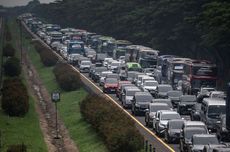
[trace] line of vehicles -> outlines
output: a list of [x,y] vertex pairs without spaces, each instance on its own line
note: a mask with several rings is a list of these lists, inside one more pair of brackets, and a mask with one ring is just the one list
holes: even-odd
[[168,143],[179,144],[179,151],[200,152],[221,152],[230,151],[230,145],[228,145],[230,138],[230,114],[225,112],[230,108],[230,88],[228,91],[228,99],[225,92],[216,90],[217,72],[217,68],[215,64],[205,60],[198,60],[180,57],[173,55],[159,55],[160,52],[151,48],[139,45],[134,45],[130,42],[125,40],[117,40],[111,37],[100,35],[83,30],[71,28],[66,28],[62,29],[59,25],[51,24],[46,24],[30,14],[24,14],[18,17],[23,22],[46,43],[71,64],[77,67],[79,71],[90,77],[96,83],[102,87],[104,93],[115,95],[125,109],[130,109],[133,115],[143,117],[146,126],[152,129],[158,136],[163,138]]

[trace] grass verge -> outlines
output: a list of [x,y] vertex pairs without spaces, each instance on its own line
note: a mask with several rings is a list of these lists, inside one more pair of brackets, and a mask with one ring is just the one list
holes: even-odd
[[[2,147],[1,151],[6,151],[9,145],[21,144],[24,143],[27,147],[27,151],[30,152],[47,152],[47,148],[45,143],[43,137],[42,133],[40,129],[39,121],[35,108],[35,103],[34,99],[30,96],[29,100],[30,104],[29,112],[23,117],[10,117],[4,114],[2,109],[0,107],[0,124],[1,138],[0,136]],[[13,23],[13,20],[10,20],[8,24],[13,25],[15,25],[15,26],[10,26],[11,33],[15,33],[13,34],[11,43],[15,46],[16,46],[16,42],[18,38],[17,32],[14,30],[16,29],[16,23]],[[20,76],[25,84],[26,84],[25,78],[23,74]],[[19,50],[17,50],[16,56],[20,55],[19,54]]]
[[[106,152],[108,151],[104,144],[102,140],[98,135],[92,128],[90,124],[83,120],[82,116],[81,116],[79,103],[84,99],[87,94],[87,92],[83,89],[81,89],[76,91],[66,92],[62,91],[61,94],[61,102],[58,103],[58,108],[59,114],[64,122],[64,123],[68,130],[71,137],[74,141],[78,147],[81,152]],[[24,40],[24,41],[27,47],[28,45],[30,49],[28,52],[29,56],[32,61],[33,64],[38,72],[41,79],[50,93],[56,90],[60,90],[60,89],[55,79],[55,77],[52,71],[54,67],[45,67],[41,62],[39,55],[35,50],[34,48],[28,40]]]

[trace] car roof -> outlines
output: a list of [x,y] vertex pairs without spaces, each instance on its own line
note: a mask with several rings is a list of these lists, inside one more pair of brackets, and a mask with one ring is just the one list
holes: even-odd
[[170,110],[159,110],[160,113],[165,114],[180,114],[178,112]]
[[168,106],[168,104],[166,103],[149,103],[149,106]]
[[220,98],[204,98],[202,102],[207,104],[208,105],[226,105],[226,101],[224,99]]
[[194,133],[193,138],[196,137],[208,137],[206,138],[211,137],[216,137],[216,135],[212,134],[195,134]]
[[134,90],[140,91],[140,89],[135,86],[136,87],[128,87],[126,88],[125,86],[125,90],[128,91],[136,91]]
[[205,126],[204,122],[200,121],[185,121],[184,124],[184,126],[191,126],[195,125],[200,126]]
[[174,123],[179,122],[184,122],[186,120],[180,119],[171,119],[173,120],[169,120],[168,123],[173,123],[176,122]]
[[158,98],[151,100],[154,102],[160,102],[158,101],[162,102],[161,101],[171,102],[171,99],[167,99]]
[[183,129],[186,133],[186,131],[195,130],[205,130],[205,128],[201,127],[188,127]]
[[135,96],[142,96],[144,95],[149,96],[153,96],[148,92],[137,92],[136,91]]
[[159,84],[158,87],[166,87],[164,86],[170,87],[168,86],[173,87],[171,85],[167,84]]

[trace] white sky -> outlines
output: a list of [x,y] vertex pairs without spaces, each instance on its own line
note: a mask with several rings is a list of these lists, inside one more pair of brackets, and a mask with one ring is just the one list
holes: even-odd
[[[6,6],[7,7],[11,7],[18,6],[27,5],[28,2],[32,0],[0,0],[0,5]],[[38,0],[42,3],[49,3],[54,1],[56,0]]]

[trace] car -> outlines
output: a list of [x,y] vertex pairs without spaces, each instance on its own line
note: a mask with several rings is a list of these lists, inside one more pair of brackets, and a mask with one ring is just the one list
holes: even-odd
[[138,75],[137,80],[135,85],[138,87],[140,87],[142,80],[145,76],[146,79],[146,77],[150,77],[149,76],[142,74],[144,75]]
[[217,147],[219,148],[214,148],[212,152],[230,152],[230,148],[228,147],[223,148],[225,147]]
[[112,58],[104,58],[103,65],[105,67],[107,67],[109,61],[114,59]]
[[89,72],[91,64],[92,64],[91,61],[81,61],[80,66],[79,65],[80,72]]
[[170,108],[173,109],[173,107],[172,103],[170,99],[165,99],[155,98],[157,99],[153,99],[152,102],[153,103],[167,103]]
[[177,119],[181,119],[181,118],[180,114],[175,111],[169,110],[159,110],[161,111],[157,111],[155,118],[153,121],[153,124],[155,124],[155,128],[156,134],[160,135],[161,136],[165,134],[166,133],[164,133],[167,126],[168,121],[170,120]]
[[201,120],[200,116],[201,118],[200,114],[201,116],[201,103],[196,103],[193,107],[190,114],[190,117],[192,121],[200,121]]
[[92,76],[96,67],[96,65],[95,64],[91,64],[89,71],[89,77],[92,78]]
[[147,77],[143,77],[141,81],[140,87],[142,87],[144,85],[145,81],[154,81],[156,80],[152,77],[148,76]]
[[168,91],[172,91],[173,89],[171,85],[167,84],[159,84],[157,88],[157,98],[167,98],[167,93]]
[[147,81],[145,81],[141,87],[140,87],[142,91],[147,91],[151,93],[153,97],[154,96],[155,98],[156,94],[156,90],[158,85],[158,82],[154,80],[153,81],[151,80]]
[[203,86],[197,94],[197,102],[202,102],[203,98],[205,98],[209,97],[210,92],[212,91],[216,91],[216,89],[214,88],[204,87]]
[[102,86],[104,85],[105,79],[108,74],[112,74],[112,71],[105,71],[101,72],[99,81],[99,85]]
[[180,100],[180,96],[184,95],[183,94],[182,91],[176,90],[171,90],[173,91],[168,91],[167,94],[168,98],[171,99],[172,103],[174,108],[176,108]]
[[132,105],[131,110],[134,115],[138,115],[142,114],[142,115],[144,114],[146,109],[147,109],[149,104],[152,100],[153,98],[151,94],[147,92],[136,92],[132,100],[131,99]]
[[103,92],[106,93],[115,93],[117,89],[118,81],[116,78],[107,78],[105,81],[105,83],[103,87]]
[[185,121],[182,127],[182,131],[184,128],[189,128],[196,127],[203,128],[208,132],[207,126],[206,126],[204,122],[200,121]]
[[180,101],[178,105],[177,109],[180,114],[190,114],[190,111],[191,113],[193,107],[196,103],[196,96],[194,95],[183,95],[181,96],[180,97]]
[[188,147],[188,151],[191,152],[198,152],[203,151],[203,150],[206,144],[207,145],[220,145],[220,144],[216,136],[217,135],[205,134],[194,134],[192,137],[191,142],[192,144]]
[[226,114],[226,101],[224,99],[218,98],[204,98],[202,102],[201,109],[201,113],[200,111],[201,117],[201,121],[202,121],[207,125],[208,129],[215,132],[216,130],[216,125],[220,124],[221,121],[220,116],[224,114]]
[[[221,152],[225,152],[221,150],[222,149],[228,148],[227,147],[227,145],[226,144],[222,144],[212,145],[208,144],[210,145],[205,145],[202,152],[213,152],[217,150]],[[230,151],[230,147],[228,150],[229,151],[225,151],[228,152]]]
[[132,101],[134,96],[136,92],[140,92],[141,90],[135,86],[127,86],[123,88],[122,94],[122,98],[121,103],[122,101],[122,106],[125,108],[132,108]]
[[110,68],[109,69],[114,73],[118,73],[118,67],[119,67],[121,63],[118,61],[114,61],[110,64]]
[[118,85],[116,92],[116,96],[119,98],[121,91],[121,86],[127,84],[131,84],[132,85],[130,81],[120,81],[119,80]]
[[146,126],[151,127],[152,127],[153,123],[153,120],[155,117],[156,112],[160,110],[171,110],[171,109],[168,105],[167,103],[149,103],[148,108],[145,113],[145,122]]
[[107,74],[105,78],[105,79],[108,78],[116,78],[118,81],[120,79],[119,75],[114,73],[109,73],[111,74]]
[[185,128],[181,127],[183,128],[180,134],[180,141],[179,143],[180,151],[185,152],[183,151],[188,151],[189,148],[192,144],[192,136],[195,134],[208,134],[208,132],[205,128],[199,127],[187,127]]
[[[120,87],[119,89],[118,87],[119,91],[117,93],[118,98],[121,102],[124,95],[124,90],[126,86],[132,86],[137,88],[135,85],[130,83],[131,84],[127,83],[129,84],[121,84]],[[119,85],[118,86],[119,88]]]
[[156,69],[152,68],[145,68],[143,72],[145,74],[149,76],[154,77],[154,70]]
[[132,83],[135,84],[136,84],[138,80],[138,76],[141,75],[146,75],[143,73],[135,71],[137,73],[134,74],[134,78]]
[[221,118],[221,122],[220,123],[216,125],[216,133],[219,140],[226,142],[230,142],[230,133],[226,126],[226,115],[221,115],[220,118]]
[[222,91],[211,91],[209,95],[209,98],[219,98],[226,99],[226,94]]
[[167,143],[171,143],[174,142],[179,143],[180,138],[180,134],[182,127],[184,123],[184,120],[182,119],[173,119],[175,120],[170,120],[168,121],[165,133],[165,141],[166,139]]
[[138,73],[140,74],[140,72],[134,71],[128,71],[127,74],[127,80],[133,83],[134,82],[135,74],[139,74]]
[[106,71],[108,71],[106,67],[95,67],[94,71],[92,72],[92,76],[91,76],[94,81],[94,82],[98,82],[99,81],[101,72]]

